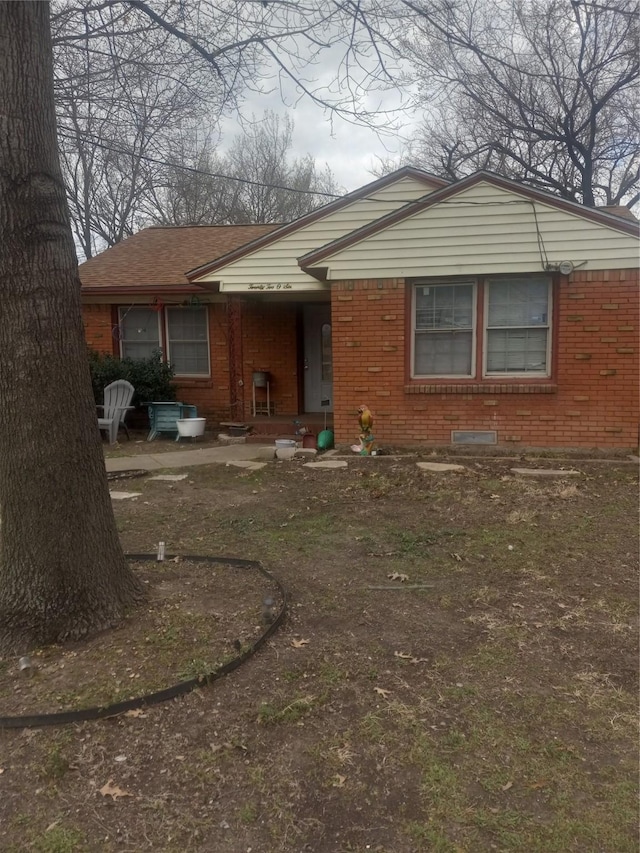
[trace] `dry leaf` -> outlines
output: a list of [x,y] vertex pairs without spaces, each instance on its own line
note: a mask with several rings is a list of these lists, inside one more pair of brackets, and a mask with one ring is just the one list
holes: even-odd
[[462,557],[460,554],[453,552],[450,556],[457,561],[460,562],[464,559]]
[[394,656],[403,659],[412,659],[412,655],[410,653],[406,653],[397,651],[394,651]]
[[378,687],[374,687],[374,691],[378,694],[384,698],[386,698],[391,694],[390,690]]
[[339,788],[343,788],[347,777],[339,774],[335,774],[334,778],[333,776],[332,786]]
[[295,648],[301,648],[309,644],[310,641],[307,639],[293,639],[291,643],[291,646]]
[[142,709],[138,708],[139,709],[131,709],[125,712],[124,716],[133,718],[144,717],[146,716]]
[[112,778],[100,789],[100,793],[104,796],[111,796],[115,800],[119,798],[133,796],[133,794],[122,789],[114,784]]
[[409,580],[409,575],[394,572],[387,575],[387,578],[391,580],[404,582]]
[[0,775],[4,773],[5,771],[5,769],[4,768],[0,768]]
[[513,781],[510,781],[506,783],[506,784],[502,786],[501,790],[503,791],[507,791],[512,788],[513,784]]

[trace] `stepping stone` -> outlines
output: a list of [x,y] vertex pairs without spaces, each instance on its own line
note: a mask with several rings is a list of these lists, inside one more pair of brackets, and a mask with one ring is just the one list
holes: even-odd
[[229,434],[220,433],[217,437],[220,442],[226,445],[242,444],[246,443],[246,436],[239,437],[228,435]]
[[267,463],[263,462],[259,462],[244,460],[231,460],[226,463],[226,467],[232,466],[249,470],[259,470],[265,467]]
[[465,466],[457,464],[449,463],[421,462],[416,463],[418,468],[424,471],[435,472],[462,472],[466,470]]
[[548,479],[562,479],[568,477],[579,476],[581,472],[570,469],[566,470],[556,469],[539,469],[517,468],[510,468],[511,472],[517,476],[533,478]]
[[344,468],[348,467],[348,463],[346,461],[334,460],[325,460],[327,461],[312,462],[304,463],[303,467],[309,468],[322,469],[331,469]]
[[131,498],[135,498],[141,495],[143,493],[135,493],[120,491],[110,491],[110,495],[113,500],[123,500]]
[[275,445],[269,446],[256,446],[255,453],[256,459],[267,460],[271,460],[275,459]]
[[149,478],[150,480],[157,481],[162,481],[175,482],[187,479],[188,474],[161,474]]
[[298,448],[296,451],[295,456],[299,458],[307,457],[314,458],[317,454],[317,449],[313,448]]

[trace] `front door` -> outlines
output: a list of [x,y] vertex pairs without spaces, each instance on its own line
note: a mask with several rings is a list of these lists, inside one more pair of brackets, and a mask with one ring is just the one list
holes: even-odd
[[305,413],[333,412],[333,379],[331,321],[331,304],[309,304],[303,306],[304,356],[304,397]]

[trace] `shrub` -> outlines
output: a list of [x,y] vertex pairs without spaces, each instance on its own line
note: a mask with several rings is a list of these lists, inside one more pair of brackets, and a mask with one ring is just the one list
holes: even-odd
[[126,379],[133,385],[135,392],[132,403],[135,406],[152,401],[172,401],[176,399],[176,390],[172,382],[174,375],[174,369],[161,359],[161,350],[156,350],[151,358],[138,360],[127,358],[122,359],[106,354],[89,351],[89,362],[95,401],[97,405],[103,404],[103,394],[105,386],[118,379]]

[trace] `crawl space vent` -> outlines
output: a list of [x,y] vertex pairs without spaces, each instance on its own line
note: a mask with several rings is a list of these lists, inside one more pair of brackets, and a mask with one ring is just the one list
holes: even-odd
[[497,431],[457,431],[455,430],[451,432],[451,443],[462,445],[493,445],[497,444]]

